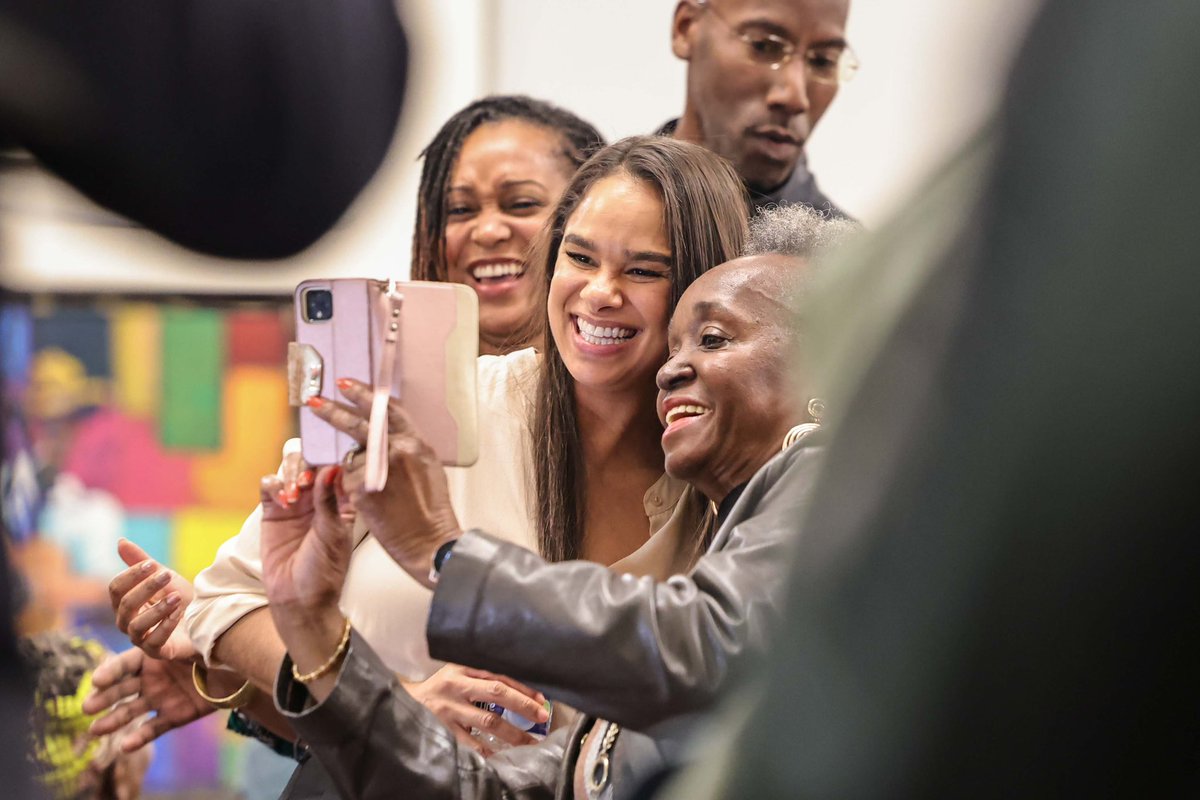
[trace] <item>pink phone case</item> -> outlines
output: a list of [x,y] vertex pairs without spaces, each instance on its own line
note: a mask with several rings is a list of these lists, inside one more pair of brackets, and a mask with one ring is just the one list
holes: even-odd
[[[400,399],[419,431],[445,465],[472,465],[477,457],[476,366],[478,347],[478,307],[475,293],[459,283],[409,282],[396,284],[403,297],[398,355],[391,393]],[[295,290],[296,344],[289,359],[305,358],[304,377],[307,389],[293,385],[293,401],[299,403],[310,393],[342,402],[335,380],[348,376],[372,386],[383,341],[382,321],[377,319],[378,298],[387,282],[369,279],[304,280]],[[301,404],[299,416],[303,458],[313,465],[338,463],[357,443],[313,414],[312,410]],[[306,313],[306,294],[311,291],[329,291],[332,296],[332,315],[326,319],[309,320]],[[289,366],[294,376],[300,371]]]

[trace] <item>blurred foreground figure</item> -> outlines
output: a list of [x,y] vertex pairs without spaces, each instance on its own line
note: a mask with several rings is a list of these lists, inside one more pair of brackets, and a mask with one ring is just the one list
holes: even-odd
[[[96,201],[187,247],[225,257],[270,258],[288,256],[311,244],[336,221],[379,165],[392,139],[404,92],[408,49],[391,0],[293,0],[285,4],[263,0],[157,0],[150,2],[45,3],[40,0],[0,0],[0,142],[27,147],[50,168]],[[4,547],[0,547],[0,739],[11,745],[0,749],[0,774],[5,776],[7,797],[34,797],[23,764],[24,749],[11,744],[22,740],[33,689],[17,664],[12,622],[14,596]]]
[[391,2],[384,0],[297,0],[288,3],[211,0],[102,1],[75,5],[28,0],[0,0],[0,137],[30,149],[47,166],[96,201],[187,247],[224,257],[273,258],[291,255],[312,243],[335,222],[377,168],[391,142],[404,90],[408,50]]
[[828,324],[818,355],[842,368],[843,390],[853,398],[838,426],[792,574],[792,595],[760,702],[743,699],[719,731],[726,749],[667,793],[676,797],[894,797],[1195,796],[1200,785],[1198,668],[1200,529],[1196,461],[1200,446],[1200,235],[1195,199],[1200,189],[1200,106],[1194,96],[1200,77],[1200,6],[1191,0],[1149,0],[1133,9],[1119,0],[1046,2],[1018,59],[992,143],[955,162],[851,264],[827,272],[845,279],[813,304]]
[[120,734],[98,737],[89,734],[89,724],[95,718],[82,712],[82,701],[91,689],[93,671],[106,655],[106,650],[99,642],[79,638],[63,632],[47,632],[21,642],[22,655],[36,678],[36,690],[31,733],[27,735],[28,749],[32,750],[39,779],[48,794],[57,800],[130,800],[139,796],[142,782],[152,754],[152,748],[143,748],[133,753],[122,753],[118,745]]

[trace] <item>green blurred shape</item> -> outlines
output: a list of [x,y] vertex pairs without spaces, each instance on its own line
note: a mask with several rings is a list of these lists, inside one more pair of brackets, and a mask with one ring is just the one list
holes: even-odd
[[160,433],[164,447],[193,450],[217,450],[221,445],[221,408],[222,378],[225,362],[224,320],[222,313],[209,309],[178,308],[165,310],[163,316],[162,375],[162,400],[160,422]]

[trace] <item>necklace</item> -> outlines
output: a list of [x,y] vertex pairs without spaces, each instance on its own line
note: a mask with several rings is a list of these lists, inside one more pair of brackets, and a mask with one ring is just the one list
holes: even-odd
[[608,784],[611,776],[611,754],[621,727],[615,723],[608,722],[598,750],[596,758],[587,779],[588,796],[591,800],[595,800]]

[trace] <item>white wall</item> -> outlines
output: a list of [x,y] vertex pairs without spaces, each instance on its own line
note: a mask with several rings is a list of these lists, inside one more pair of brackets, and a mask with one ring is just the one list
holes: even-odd
[[[810,165],[826,193],[869,224],[879,222],[947,152],[975,129],[994,101],[1009,58],[1036,0],[852,0],[847,35],[864,65],[854,82],[845,87],[818,126],[808,146]],[[523,92],[558,102],[586,117],[611,138],[651,131],[683,109],[685,65],[672,56],[669,43],[670,20],[677,0],[489,0],[497,36],[487,89],[500,92]]]
[[683,106],[685,65],[670,53],[670,23],[676,0],[488,0],[488,19],[496,33],[492,40],[491,68],[484,89],[496,93],[523,93],[560,103],[595,125],[610,141],[629,135],[651,133],[669,119],[678,116]]
[[[683,108],[684,66],[669,53],[669,25],[675,0],[404,0],[405,17],[415,49],[409,96],[401,129],[387,163],[338,228],[307,252],[280,264],[233,263],[195,256],[137,229],[79,223],[81,201],[60,185],[41,177],[0,184],[6,282],[15,288],[252,293],[289,291],[300,279],[317,276],[407,274],[417,178],[416,155],[445,118],[472,99],[490,92],[520,92],[552,100],[591,120],[609,138],[651,131]],[[818,127],[809,147],[811,165],[825,191],[868,224],[877,224],[956,143],[973,130],[995,99],[1006,62],[1036,0],[853,0],[848,34],[864,65],[857,79],[845,88]]]

